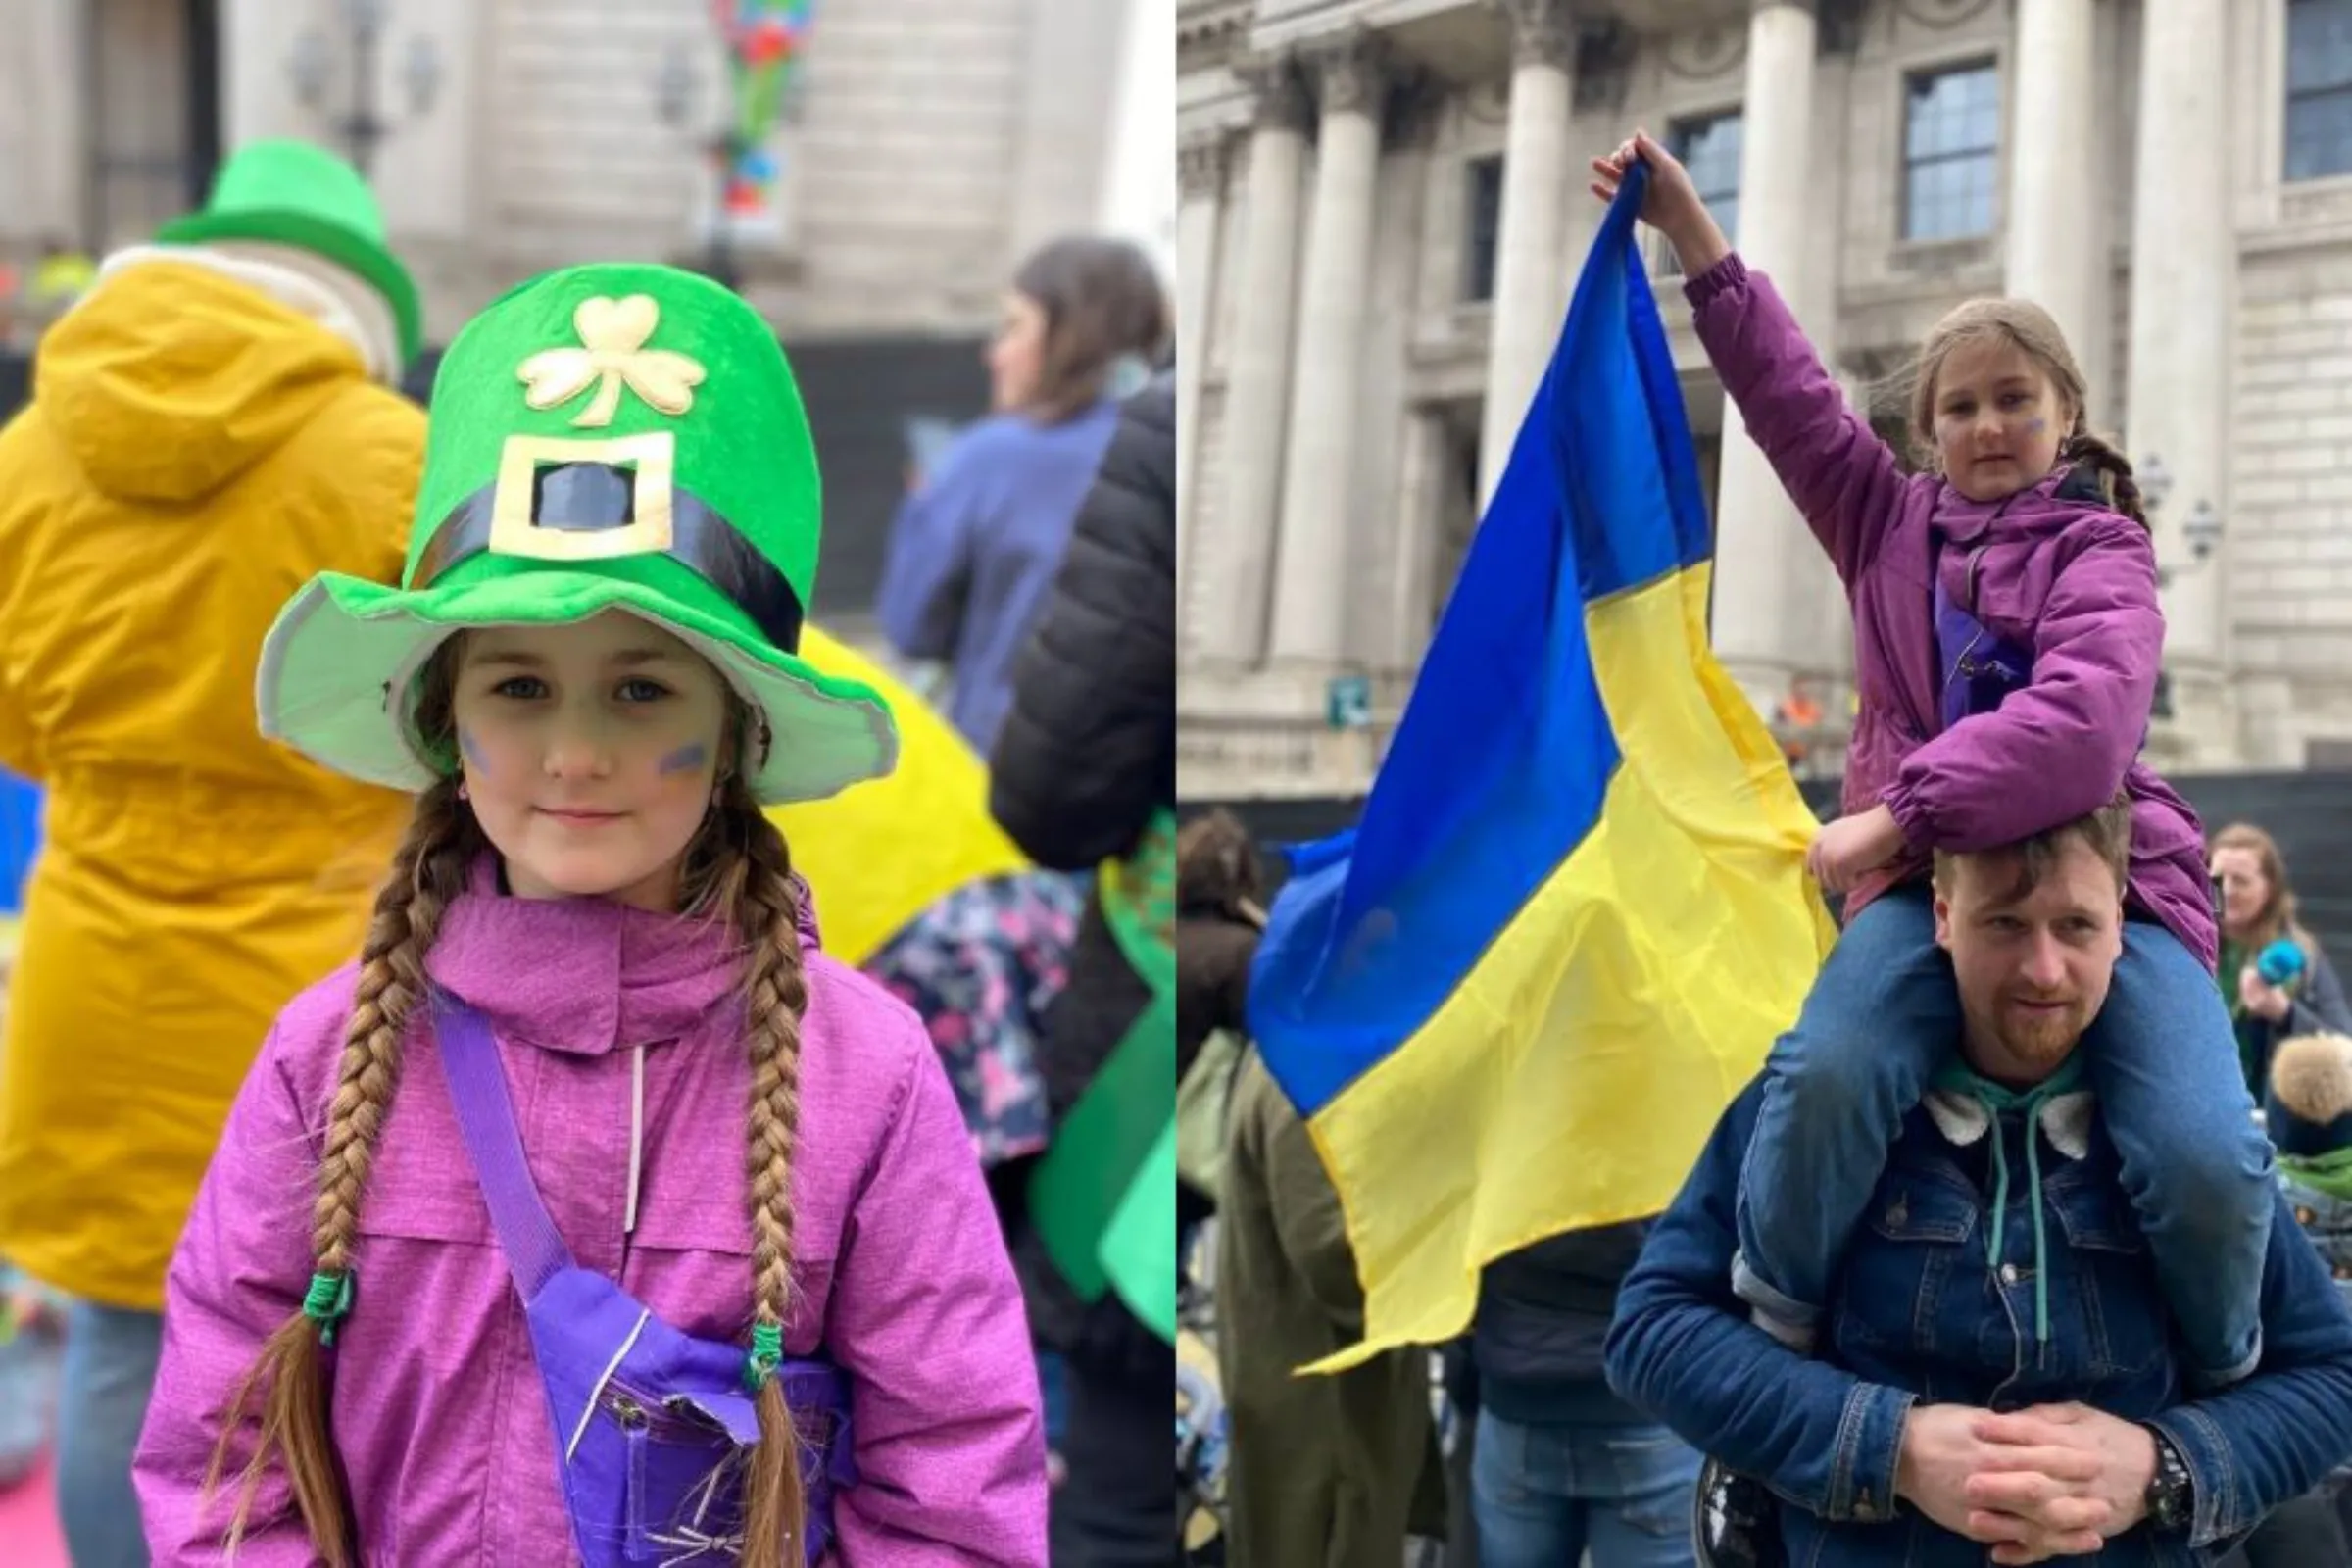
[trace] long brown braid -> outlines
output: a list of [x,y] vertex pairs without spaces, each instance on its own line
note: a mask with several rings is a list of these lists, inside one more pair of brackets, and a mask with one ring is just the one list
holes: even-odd
[[2061,446],[2061,458],[2098,471],[2111,508],[2145,528],[2149,526],[2142,496],[2129,460],[2109,441],[2090,430],[2080,421]]
[[[784,839],[736,771],[722,783],[719,806],[688,853],[681,899],[688,910],[724,911],[745,951],[746,1033],[751,1073],[747,1160],[754,1247],[754,1324],[781,1333],[789,1318],[794,1223],[790,1177],[799,1130],[799,1055],[808,990],[799,937],[800,893]],[[800,1558],[807,1501],[801,1468],[801,1442],[777,1376],[760,1384],[756,1402],[760,1432],[746,1472],[744,1568],[782,1568]]]
[[[442,781],[421,795],[376,902],[365,943],[319,1165],[312,1220],[312,1246],[318,1274],[349,1274],[358,1221],[376,1146],[399,1078],[404,1031],[425,993],[424,959],[448,904],[457,897],[482,841],[471,814],[458,800],[456,781]],[[333,1458],[319,1323],[299,1310],[274,1332],[225,1406],[203,1491],[208,1500],[215,1494],[236,1444],[250,1426],[257,1428],[223,1544],[232,1560],[246,1531],[260,1483],[273,1464],[281,1464],[313,1546],[330,1568],[351,1568],[350,1512]]]

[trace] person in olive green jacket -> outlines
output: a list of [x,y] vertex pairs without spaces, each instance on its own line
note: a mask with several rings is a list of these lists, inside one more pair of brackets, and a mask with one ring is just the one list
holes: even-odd
[[1296,1368],[1346,1348],[1361,1339],[1363,1298],[1339,1200],[1302,1123],[1252,1048],[1241,1063],[1230,1099],[1229,1148],[1220,1182],[1217,1293],[1219,1362],[1229,1424],[1228,1568],[1398,1568],[1408,1534],[1444,1535],[1445,1501],[1432,1414],[1432,1362],[1427,1349],[1407,1347],[1334,1376],[1295,1377]]

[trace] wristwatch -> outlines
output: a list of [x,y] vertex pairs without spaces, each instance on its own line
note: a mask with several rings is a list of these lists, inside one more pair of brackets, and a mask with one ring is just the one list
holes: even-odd
[[2142,1424],[2153,1440],[2156,1462],[2144,1498],[2148,1523],[2155,1532],[2170,1534],[2187,1534],[2194,1521],[2194,1490],[2190,1471],[2179,1448],[2166,1434],[2154,1426]]

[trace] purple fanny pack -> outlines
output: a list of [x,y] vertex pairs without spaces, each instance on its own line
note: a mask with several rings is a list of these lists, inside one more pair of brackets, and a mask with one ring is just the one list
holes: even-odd
[[2030,682],[2032,658],[1996,636],[1967,609],[1953,600],[1938,575],[1934,591],[1934,608],[1938,653],[1943,675],[1942,723],[1947,730],[1966,717],[1996,710],[2007,695]]
[[[606,1276],[575,1264],[531,1182],[493,1031],[480,1014],[450,995],[435,995],[437,1039],[461,1127],[519,1295],[551,1411],[562,1485],[575,1544],[586,1568],[733,1563],[741,1553],[744,1463],[760,1433],[742,1346],[692,1337],[670,1326]],[[832,1500],[837,1488],[853,1485],[847,1377],[826,1361],[786,1359],[776,1370],[800,1435],[807,1504],[805,1561],[815,1563],[832,1541]]]

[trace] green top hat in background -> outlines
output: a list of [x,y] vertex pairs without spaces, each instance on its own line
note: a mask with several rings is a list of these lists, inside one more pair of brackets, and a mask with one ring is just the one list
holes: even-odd
[[332,572],[314,579],[284,608],[264,648],[259,686],[261,728],[334,769],[368,781],[416,790],[454,770],[455,759],[434,755],[414,731],[417,677],[440,643],[469,626],[562,624],[621,608],[673,631],[714,663],[764,722],[747,741],[741,766],[762,803],[819,799],[894,767],[898,737],[885,702],[867,686],[822,673],[797,657],[801,624],[810,601],[821,534],[821,494],[815,455],[796,383],[771,329],[744,301],[706,278],[655,265],[595,265],[544,275],[500,298],[460,332],[442,359],[430,405],[426,460],[402,585],[396,589]]
[[163,224],[156,237],[163,243],[193,244],[214,240],[248,240],[287,245],[315,253],[350,270],[380,292],[392,310],[403,366],[414,362],[421,349],[421,318],[417,290],[409,272],[388,247],[380,210],[365,178],[347,162],[315,145],[295,140],[263,140],[239,148],[220,169],[205,210]]

